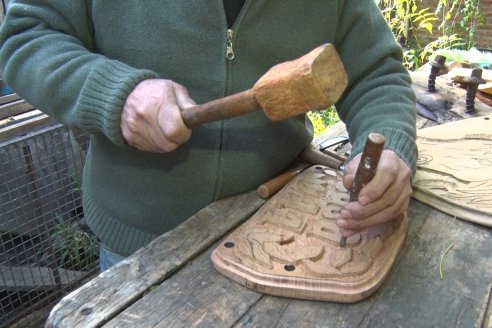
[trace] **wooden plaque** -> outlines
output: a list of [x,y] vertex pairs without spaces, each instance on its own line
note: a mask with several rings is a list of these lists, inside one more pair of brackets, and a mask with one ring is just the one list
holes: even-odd
[[492,227],[492,115],[481,117],[466,119],[419,130],[417,136],[417,143],[419,151],[418,168],[413,182],[414,186],[413,197],[446,213],[470,221]]
[[216,269],[224,275],[245,286],[262,293],[293,298],[351,303],[361,300],[371,295],[381,284],[390,271],[405,240],[408,229],[408,220],[406,214],[392,221],[348,238],[344,248],[339,245],[341,235],[335,221],[341,208],[350,198],[342,183],[341,173],[322,166],[314,166],[304,171],[274,196],[247,221],[227,237],[223,241],[213,252],[211,257]]

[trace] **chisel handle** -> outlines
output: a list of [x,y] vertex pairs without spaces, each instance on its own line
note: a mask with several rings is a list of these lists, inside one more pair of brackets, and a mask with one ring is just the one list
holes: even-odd
[[[350,202],[357,201],[360,190],[373,179],[382,153],[384,149],[385,139],[383,135],[376,133],[372,133],[368,135],[354,179],[351,189],[349,190]],[[344,247],[346,242],[346,237],[342,237],[340,241],[340,246]]]
[[276,193],[303,171],[305,169],[311,165],[305,163],[301,163],[289,169],[285,172],[277,176],[266,182],[258,187],[257,191],[260,197],[264,198],[264,199],[268,198]]

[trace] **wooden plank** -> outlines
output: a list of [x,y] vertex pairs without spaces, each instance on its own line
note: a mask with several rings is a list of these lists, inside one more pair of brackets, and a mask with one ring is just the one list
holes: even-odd
[[15,93],[11,93],[13,94],[3,95],[5,96],[0,96],[0,105],[1,105],[13,102],[22,99]]
[[448,123],[433,127],[419,130],[417,134],[417,143],[419,151],[418,168],[413,182],[415,190],[413,197],[451,215],[455,215],[463,219],[492,227],[492,200],[490,196],[492,192],[492,155],[490,151],[492,144],[492,115],[473,118]]
[[[363,317],[370,308],[370,302],[361,302],[350,305],[326,302],[306,301],[287,298],[268,296],[251,291],[247,288],[233,282],[215,271],[209,258],[211,251],[214,246],[176,274],[112,320],[103,328],[126,327],[230,327],[234,326],[247,327],[339,327],[338,318],[342,315],[352,319],[352,324]],[[412,226],[410,238],[415,238],[422,226],[423,219]],[[425,207],[423,211],[412,211],[413,215],[425,215],[431,212],[431,208]],[[227,238],[219,244],[226,242]]]
[[37,128],[41,126],[55,123],[55,120],[44,114],[42,114],[34,118],[26,120],[19,124],[14,125],[5,127],[0,129],[0,139],[2,142],[8,139],[13,137],[17,137],[21,136],[30,132],[35,128]]
[[[0,105],[0,122],[1,122],[7,118],[27,112],[33,110],[34,108],[31,104],[22,99],[16,101]],[[0,123],[0,127],[4,125]]]
[[47,327],[98,327],[135,302],[152,287],[160,283],[196,256],[222,236],[254,213],[265,201],[257,196],[256,191],[252,191],[241,195],[218,201],[203,209],[176,228],[161,236],[125,260],[103,273],[75,291],[64,297],[51,313],[47,323]]
[[[471,68],[455,67],[450,70],[447,74],[447,78],[448,78],[454,81],[459,82],[466,83],[466,80],[471,77],[471,76],[473,69]],[[488,82],[492,82],[492,70],[486,69],[482,69],[482,73],[481,78],[486,81]]]
[[57,286],[55,280],[52,269],[45,267],[35,267],[27,266],[15,267],[1,266],[0,268],[0,275],[3,279],[0,279],[0,289],[7,291],[17,291],[48,290],[52,290],[74,282],[76,280],[81,278],[88,273],[86,272],[67,270],[56,268],[61,279],[62,286]]
[[[394,271],[378,293],[366,300],[352,305],[323,302],[305,301],[268,296],[261,296],[231,283],[219,275],[211,273],[212,268],[208,259],[209,250],[132,306],[116,317],[104,327],[190,327],[194,326],[235,327],[266,327],[270,326],[291,327],[351,327],[440,326],[479,327],[484,318],[491,285],[492,260],[489,250],[492,245],[491,231],[469,223],[456,220],[417,201],[413,201],[408,213],[413,218],[407,244]],[[439,278],[439,264],[442,255],[451,242],[455,244],[443,261],[444,278]]]
[[[492,281],[492,256],[490,252],[492,245],[492,231],[464,221],[456,220],[413,199],[408,213],[411,220],[409,236],[406,247],[402,252],[398,263],[380,290],[369,299],[349,306],[341,304],[316,302],[304,302],[270,297],[262,298],[234,327],[278,326],[301,327],[480,327],[484,318]],[[442,266],[444,275],[441,281],[439,272],[440,260],[444,252],[451,244],[453,245],[443,260]]]
[[0,120],[0,127],[3,128],[10,126],[13,126],[21,123],[25,121],[39,116],[43,114],[40,110],[27,110],[25,111],[20,113],[12,116],[8,116],[7,118]]
[[125,327],[171,327],[175,328],[182,327],[229,327],[253,306],[263,295],[244,287],[221,275],[215,271],[210,260],[211,248],[210,248],[169,279],[165,281],[157,288],[103,326],[104,328]]
[[482,325],[483,328],[492,328],[492,287],[489,294],[489,299],[486,312],[484,318]]
[[489,82],[482,85],[479,85],[478,90],[479,90],[490,95],[492,95],[492,82]]

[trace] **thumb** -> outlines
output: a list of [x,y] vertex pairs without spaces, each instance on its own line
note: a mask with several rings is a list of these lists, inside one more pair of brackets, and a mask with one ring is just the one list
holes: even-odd
[[183,86],[179,84],[175,83],[175,93],[177,102],[180,108],[184,108],[191,107],[196,105],[196,102],[192,99],[190,97],[188,93],[188,90]]
[[358,166],[361,158],[361,154],[359,154],[351,160],[347,165],[345,165],[343,180],[343,183],[345,187],[348,191],[351,188],[353,183]]

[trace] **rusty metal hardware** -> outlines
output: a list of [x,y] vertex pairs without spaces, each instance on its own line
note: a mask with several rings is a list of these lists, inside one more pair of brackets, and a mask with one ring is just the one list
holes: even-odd
[[443,69],[445,66],[446,57],[440,55],[436,55],[434,59],[430,64],[431,66],[431,70],[428,79],[428,83],[427,90],[430,91],[435,91],[435,83],[437,75],[441,69]]
[[478,85],[486,82],[482,77],[482,69],[478,68],[474,68],[471,73],[470,77],[464,80],[467,84],[466,94],[465,103],[466,101],[465,108],[465,112],[469,114],[475,112],[474,102],[475,104],[475,97],[478,89]]

